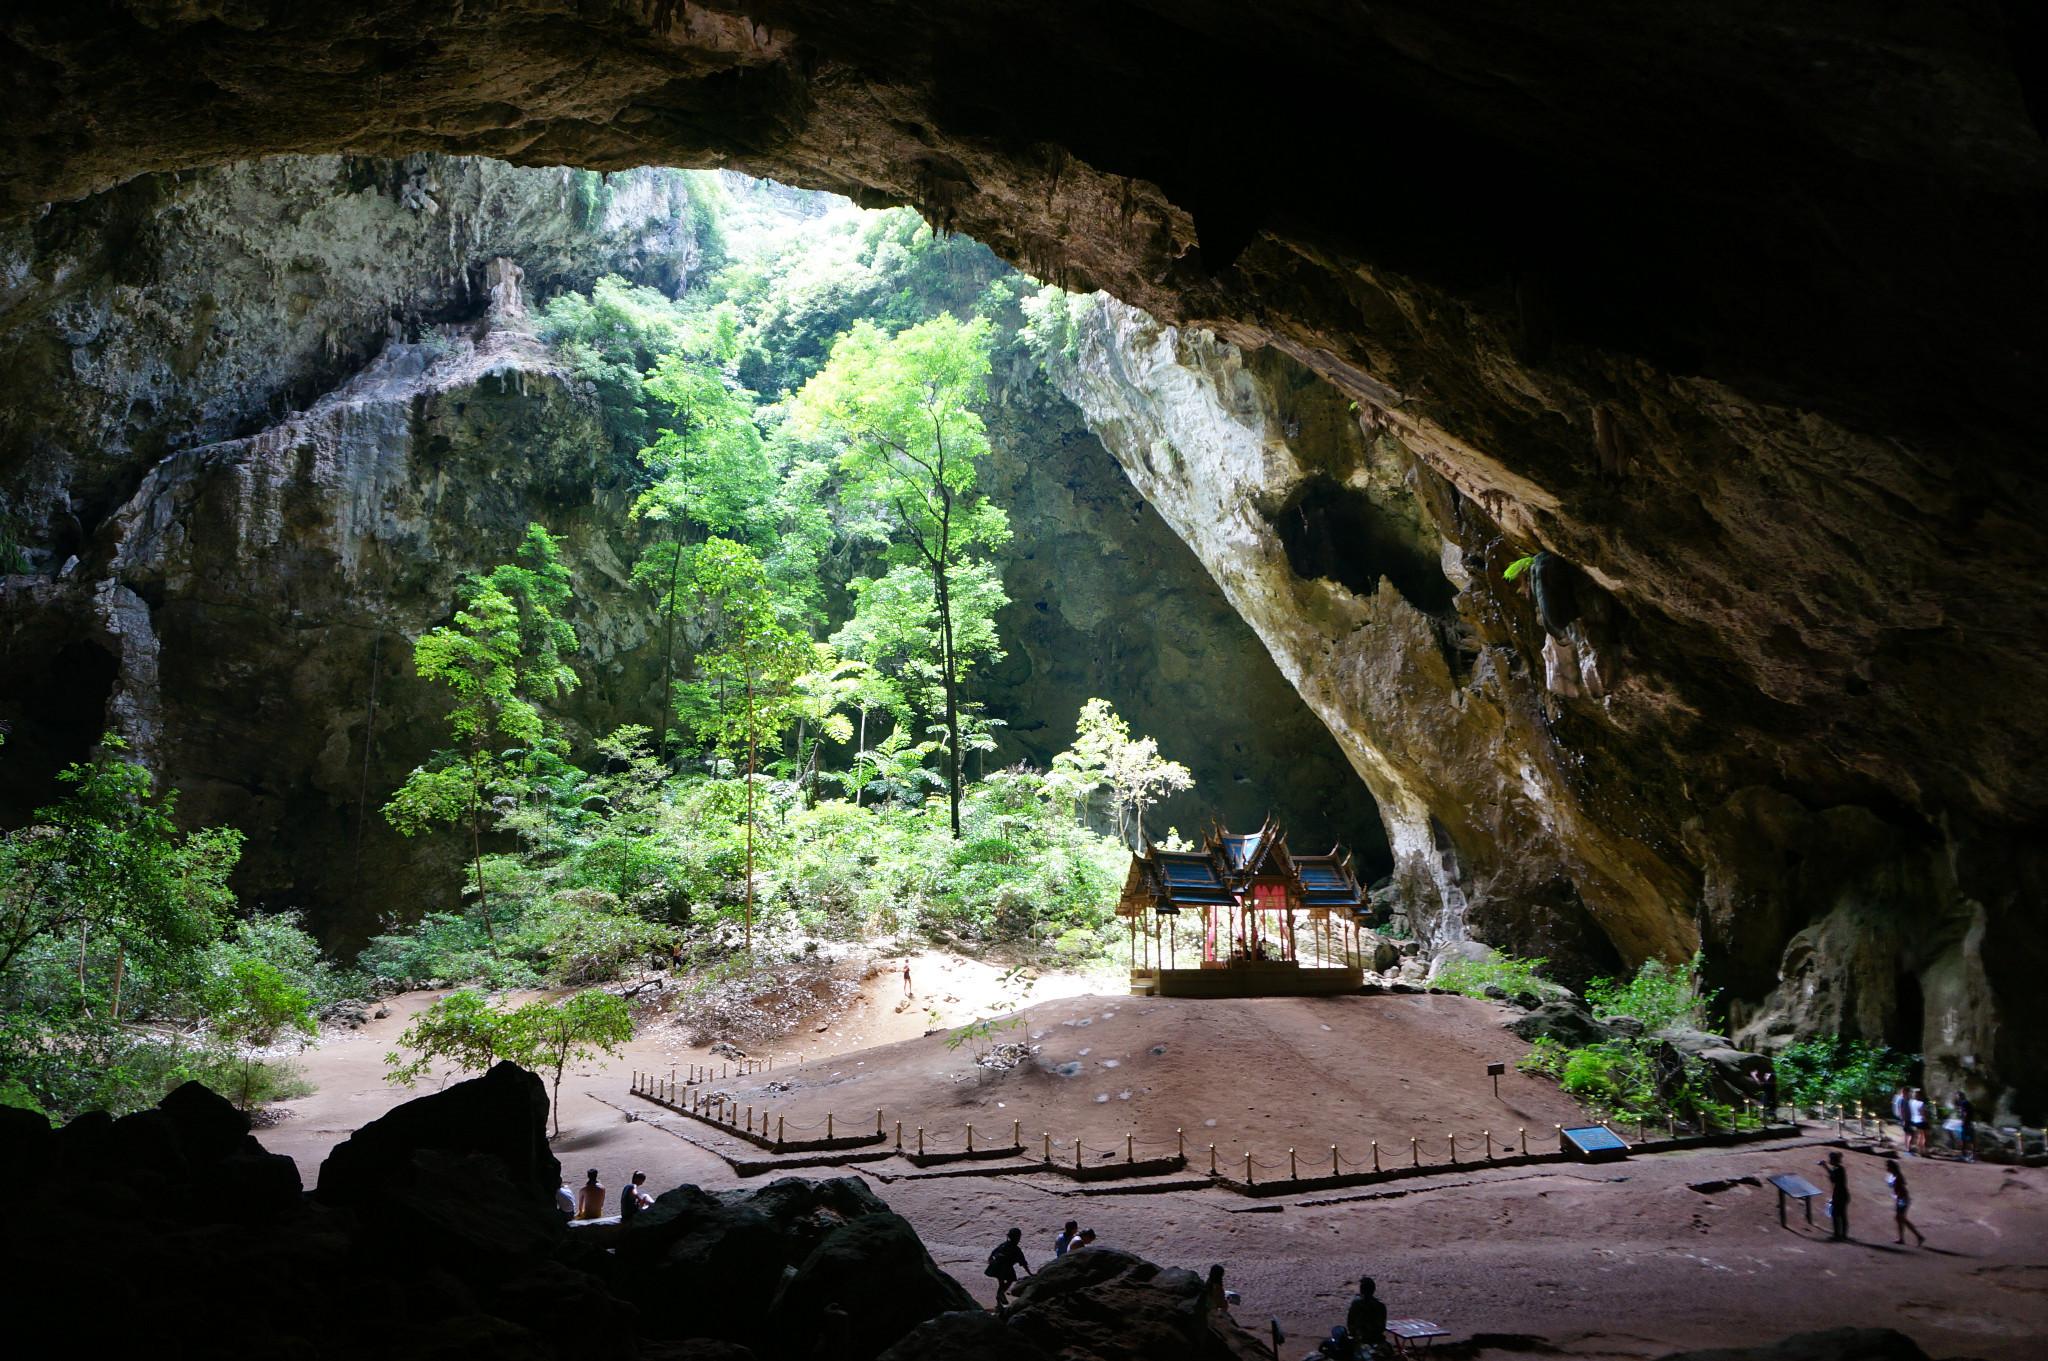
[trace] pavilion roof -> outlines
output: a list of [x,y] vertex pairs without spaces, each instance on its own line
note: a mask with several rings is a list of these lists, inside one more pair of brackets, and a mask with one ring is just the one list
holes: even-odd
[[1284,831],[1269,817],[1254,834],[1236,834],[1218,827],[1206,836],[1200,850],[1178,851],[1151,846],[1133,856],[1117,911],[1121,915],[1135,915],[1150,910],[1173,914],[1185,909],[1235,905],[1253,880],[1280,878],[1290,886],[1289,898],[1301,906],[1357,910],[1366,901],[1347,854],[1339,847],[1324,855],[1295,856],[1289,852]]

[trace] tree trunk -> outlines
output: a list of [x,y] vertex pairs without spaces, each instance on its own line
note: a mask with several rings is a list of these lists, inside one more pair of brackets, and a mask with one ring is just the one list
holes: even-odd
[[749,670],[746,680],[746,689],[748,724],[748,761],[746,777],[746,877],[743,916],[743,935],[745,952],[751,957],[751,930],[753,910],[754,878],[754,773],[756,758],[756,739],[753,676]]
[[473,839],[473,861],[479,900],[479,909],[486,932],[490,952],[495,958],[496,952],[494,927],[489,909],[482,862],[480,822],[480,800],[473,796],[471,808],[471,823]]
[[[856,746],[855,765],[856,771],[859,765],[860,756],[866,749],[865,733],[867,724],[868,712],[867,706],[860,708],[859,733]],[[861,808],[865,785],[861,783],[854,786],[856,808]]]
[[943,563],[935,571],[935,597],[940,617],[942,652],[942,678],[944,694],[944,716],[948,747],[948,779],[951,835],[957,840],[961,838],[961,759],[955,666],[949,585]]
[[120,1014],[122,989],[125,971],[125,945],[118,944],[114,972],[111,1019],[118,1023]]
[[673,552],[671,570],[665,604],[665,634],[663,656],[663,686],[657,713],[656,756],[666,767],[668,759],[665,742],[668,716],[673,703],[673,641],[676,607],[676,593],[679,575],[682,540],[681,527],[678,523],[673,540]]

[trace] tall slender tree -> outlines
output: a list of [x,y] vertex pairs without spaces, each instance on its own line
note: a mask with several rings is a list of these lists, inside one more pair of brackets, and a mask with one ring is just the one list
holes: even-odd
[[798,431],[830,440],[840,447],[841,501],[855,532],[889,545],[894,562],[919,569],[930,582],[930,606],[937,643],[936,667],[945,737],[951,830],[959,837],[962,782],[960,617],[955,609],[962,573],[975,564],[975,553],[999,546],[1009,538],[1008,517],[977,488],[977,469],[989,447],[979,408],[987,394],[989,326],[984,318],[965,323],[942,315],[891,336],[862,321],[837,339],[826,366],[806,384],[793,403],[792,423]]
[[408,838],[437,824],[467,825],[481,923],[494,952],[496,944],[483,868],[482,838],[492,790],[531,769],[549,738],[549,728],[537,701],[552,699],[578,682],[566,659],[577,643],[574,628],[561,614],[570,597],[570,579],[552,535],[531,524],[514,563],[502,565],[473,584],[452,623],[427,632],[414,646],[416,674],[446,686],[455,698],[448,719],[452,746],[412,772],[384,808],[387,819]]

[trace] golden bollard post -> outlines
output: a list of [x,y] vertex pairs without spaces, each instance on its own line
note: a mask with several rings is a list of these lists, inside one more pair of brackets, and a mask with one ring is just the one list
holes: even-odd
[[1078,1172],[1082,1165],[1082,1146],[1081,1141],[1077,1137],[1074,1143],[1075,1155],[1075,1166]]
[[879,1108],[876,1113],[877,1119],[877,1134],[878,1138],[884,1135],[884,1112]]
[[1013,1131],[1011,1148],[1021,1150],[1021,1121],[1013,1119]]
[[1134,1161],[1133,1140],[1133,1136],[1127,1132],[1126,1141],[1126,1161],[1129,1163]]
[[1419,1168],[1419,1139],[1411,1136],[1411,1153],[1412,1165]]
[[1561,1125],[1556,1125],[1555,1127],[1558,1137],[1558,1144],[1559,1152],[1564,1153],[1566,1144]]
[[1288,1149],[1290,1180],[1299,1180],[1295,1148]]
[[1675,1112],[1667,1112],[1668,1130],[1669,1139],[1675,1140],[1677,1136],[1676,1119]]
[[971,1121],[966,1124],[965,1138],[966,1152],[973,1152],[973,1127]]
[[1493,1148],[1491,1142],[1490,1129],[1483,1132],[1485,1144],[1485,1157],[1488,1162],[1492,1161],[1494,1157]]
[[1185,1162],[1184,1129],[1177,1127],[1176,1131],[1177,1151],[1177,1155]]
[[1526,1127],[1518,1129],[1519,1145],[1524,1156],[1528,1156],[1531,1152],[1528,1144]]
[[784,1133],[784,1117],[778,1115],[776,1119],[776,1141],[778,1145],[784,1141],[783,1137]]
[[1456,1139],[1455,1132],[1448,1136],[1450,1161],[1453,1166],[1457,1166],[1456,1147]]
[[920,1126],[917,1129],[917,1152],[921,1158],[925,1154],[924,1133],[924,1127]]
[[899,1119],[895,1124],[895,1138],[894,1145],[895,1151],[900,1153],[903,1147],[902,1138],[902,1123]]
[[1212,1176],[1217,1175],[1216,1148],[1214,1144],[1209,1144],[1209,1172]]
[[753,1107],[749,1104],[746,1108],[746,1128],[748,1133],[752,1133],[753,1129]]
[[828,1112],[826,1118],[826,1135],[828,1142],[834,1138],[833,1125],[834,1118],[832,1113]]
[[1376,1175],[1381,1172],[1379,1153],[1379,1147],[1376,1140],[1371,1142],[1371,1158],[1373,1171]]
[[1332,1145],[1330,1150],[1332,1158],[1332,1177],[1341,1176],[1341,1172],[1339,1164],[1339,1158],[1337,1146]]
[[1043,1133],[1043,1159],[1046,1164],[1050,1165],[1051,1161],[1050,1152],[1050,1139],[1049,1130]]
[[1248,1151],[1245,1156],[1245,1181],[1248,1186],[1254,1184],[1254,1173],[1252,1156]]

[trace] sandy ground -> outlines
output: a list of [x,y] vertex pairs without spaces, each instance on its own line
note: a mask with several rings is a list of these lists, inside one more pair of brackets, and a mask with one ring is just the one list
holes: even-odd
[[[1895,1248],[1881,1160],[1851,1152],[1855,1243],[1835,1246],[1799,1218],[1779,1229],[1772,1190],[1739,1181],[1788,1170],[1817,1178],[1818,1140],[1633,1158],[1615,1166],[1453,1170],[1422,1180],[1258,1202],[1213,1189],[1103,1196],[1044,1176],[932,1177],[896,1159],[852,1170],[915,1225],[937,1261],[987,1304],[993,1293],[979,1266],[1007,1226],[1021,1225],[1034,1264],[1068,1217],[1095,1228],[1103,1243],[1199,1270],[1223,1262],[1249,1325],[1279,1318],[1296,1356],[1340,1314],[1357,1272],[1374,1273],[1395,1314],[1433,1318],[1459,1339],[1485,1333],[1528,1339],[1485,1349],[1490,1358],[1562,1350],[1591,1357],[1647,1357],[1681,1348],[1750,1343],[1819,1327],[1886,1325],[1912,1334],[1931,1355],[2034,1361],[2048,1336],[2048,1171],[1908,1160],[1925,1249]],[[820,1033],[807,1026],[778,1054],[803,1052],[799,1087],[769,1096],[792,1110],[865,1108],[924,1094],[932,1125],[969,1112],[1091,1132],[1181,1121],[1193,1146],[1249,1140],[1263,1161],[1284,1154],[1284,1140],[1352,1148],[1379,1126],[1448,1132],[1521,1122],[1546,1129],[1570,1109],[1537,1081],[1510,1075],[1494,1107],[1482,1061],[1518,1052],[1484,1003],[1429,997],[1221,1002],[1079,996],[1086,979],[1044,979],[1033,990],[1023,1035],[1037,1033],[1043,1065],[1082,1064],[1071,1078],[1034,1067],[978,1080],[965,1056],[924,1035],[927,997],[955,1025],[1014,999],[994,967],[930,956],[911,961],[920,999],[901,1009],[901,978],[890,972],[868,981],[864,1000]],[[571,1173],[596,1165],[610,1185],[637,1168],[657,1187],[746,1185],[716,1156],[650,1121],[624,1093],[628,1073],[705,1058],[657,1028],[621,1057],[565,1079],[559,1155]],[[319,1087],[262,1139],[296,1158],[309,1183],[331,1145],[409,1095],[382,1083],[382,1058],[406,1018],[433,995],[397,998],[392,1017],[305,1054],[305,1070]]]

